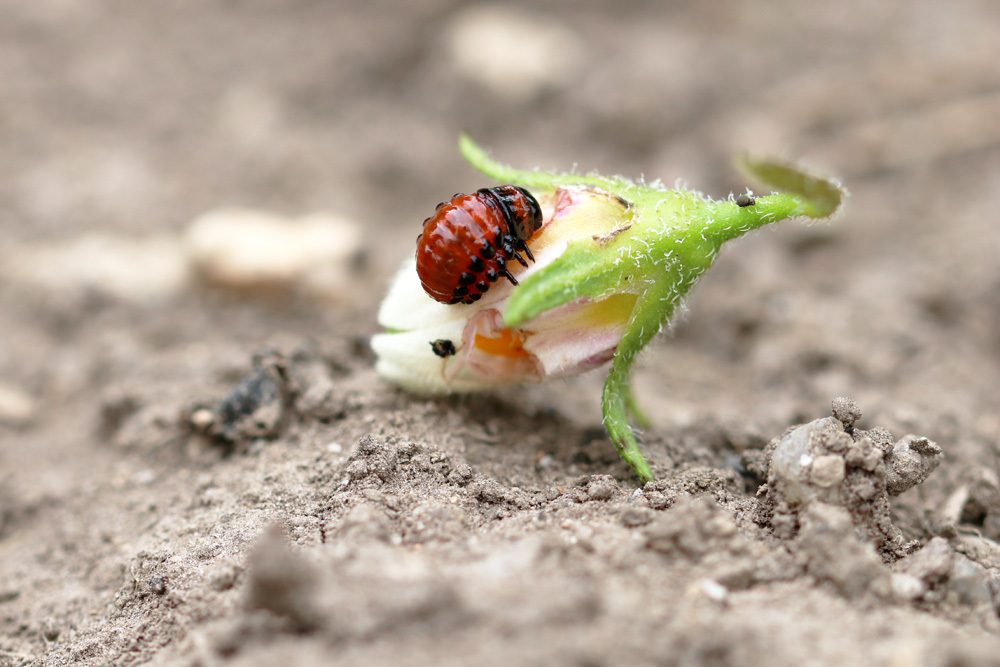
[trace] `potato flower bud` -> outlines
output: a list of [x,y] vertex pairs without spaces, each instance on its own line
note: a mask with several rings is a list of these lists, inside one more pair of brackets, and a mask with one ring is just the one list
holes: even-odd
[[638,448],[628,417],[644,420],[633,399],[628,378],[636,355],[665,325],[697,278],[711,265],[723,243],[766,224],[791,217],[825,218],[838,210],[844,194],[839,185],[782,162],[743,158],[743,171],[782,191],[773,194],[713,200],[691,190],[636,183],[622,178],[516,170],[493,161],[465,135],[459,145],[471,165],[498,181],[528,188],[542,207],[544,224],[526,243],[537,261],[526,267],[508,264],[520,285],[497,283],[476,303],[445,305],[424,294],[412,259],[404,263],[379,310],[378,321],[386,331],[373,337],[372,346],[378,358],[375,368],[383,377],[414,392],[429,394],[468,392],[577,374],[611,362],[602,400],[605,427],[621,455],[642,481],[652,480],[652,471]]

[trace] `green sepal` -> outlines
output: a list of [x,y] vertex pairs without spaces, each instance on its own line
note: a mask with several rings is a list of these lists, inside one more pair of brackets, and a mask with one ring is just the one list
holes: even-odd
[[792,215],[804,215],[811,218],[826,218],[832,216],[840,207],[846,194],[844,188],[837,182],[832,179],[815,175],[792,163],[743,155],[737,161],[737,166],[747,175],[777,190],[795,196],[799,201],[801,209]]
[[559,258],[528,278],[515,290],[508,302],[504,315],[505,325],[515,327],[549,310],[582,298],[590,298],[596,300],[616,292],[621,292],[621,276],[623,268],[609,263],[597,250],[597,242],[590,240],[579,240],[571,243]]
[[571,242],[561,256],[523,281],[511,294],[504,315],[506,326],[519,326],[550,310],[582,298],[601,299],[616,293],[635,292],[637,299],[616,350],[602,396],[604,424],[619,453],[642,482],[653,480],[652,470],[642,454],[629,421],[630,414],[638,422],[646,421],[634,398],[630,383],[631,366],[639,352],[666,324],[698,277],[709,268],[724,243],[758,227],[792,217],[826,218],[836,213],[846,194],[838,182],[812,174],[788,162],[744,156],[738,164],[745,173],[780,192],[750,199],[742,206],[732,199],[714,201],[687,190],[642,185],[617,177],[517,170],[492,160],[470,137],[460,136],[460,152],[476,169],[499,181],[542,191],[587,186],[629,202],[630,219],[611,240],[581,239]]

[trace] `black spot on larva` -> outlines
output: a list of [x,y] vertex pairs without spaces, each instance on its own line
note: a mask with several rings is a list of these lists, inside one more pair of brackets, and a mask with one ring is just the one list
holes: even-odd
[[456,354],[457,350],[453,342],[448,339],[439,339],[430,342],[431,347],[434,354],[442,358],[450,357]]
[[471,284],[476,281],[476,276],[472,273],[464,272],[460,274],[459,280],[461,284],[466,285]]
[[752,206],[755,204],[756,200],[754,196],[747,193],[742,193],[737,196],[735,201],[738,206],[742,208]]

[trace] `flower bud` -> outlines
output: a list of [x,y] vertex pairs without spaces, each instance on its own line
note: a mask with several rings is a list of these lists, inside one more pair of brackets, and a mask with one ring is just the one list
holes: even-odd
[[827,217],[838,209],[844,193],[835,182],[810,175],[791,165],[770,161],[743,159],[743,170],[783,192],[716,201],[690,190],[639,184],[621,178],[515,170],[491,160],[471,139],[463,136],[459,147],[474,167],[500,182],[529,188],[543,210],[544,224],[526,243],[537,261],[527,267],[508,264],[520,285],[497,283],[476,303],[445,305],[424,294],[412,259],[397,275],[379,311],[379,322],[387,331],[372,338],[379,373],[392,382],[419,393],[466,392],[577,374],[612,361],[603,396],[604,421],[613,442],[641,480],[652,480],[652,472],[638,448],[628,420],[629,413],[641,420],[629,387],[629,373],[636,355],[667,323],[686,293],[714,260],[722,244],[760,226],[792,216]]

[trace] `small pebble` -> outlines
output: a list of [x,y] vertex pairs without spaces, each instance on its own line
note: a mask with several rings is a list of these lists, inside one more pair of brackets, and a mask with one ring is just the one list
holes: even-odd
[[213,567],[209,572],[207,576],[207,580],[210,587],[214,590],[219,592],[231,589],[235,584],[241,572],[241,568],[233,563],[222,563]]
[[361,249],[361,231],[355,223],[326,214],[316,214],[299,219],[289,219],[263,211],[236,209],[217,209],[203,214],[191,223],[186,234],[187,251],[200,276],[208,282],[235,289],[257,289],[303,287],[329,295],[343,295],[348,288],[352,259]]
[[[580,66],[583,47],[578,36],[566,27],[567,23],[506,4],[472,6],[456,13],[446,29],[445,38],[453,65],[473,83],[482,86],[504,99],[527,100],[549,87],[561,85],[572,79],[572,73]],[[516,73],[516,85],[511,85],[511,73]]]
[[846,429],[850,430],[861,419],[863,415],[862,411],[854,400],[850,398],[841,396],[836,398],[832,401],[832,411],[833,417],[842,423]]
[[810,474],[810,479],[812,483],[820,487],[829,488],[841,483],[845,477],[845,461],[841,456],[835,455],[824,455],[816,458],[812,464]]
[[29,394],[14,386],[0,382],[0,424],[5,424],[13,426],[21,426],[27,424],[35,417],[37,410],[37,403]]
[[937,467],[941,461],[943,451],[937,444],[924,437],[909,435],[896,442],[886,460],[886,487],[889,494],[895,496],[923,482]]
[[590,481],[587,486],[587,495],[590,500],[604,501],[609,500],[614,496],[617,490],[617,486],[613,480],[601,476]]
[[646,508],[638,507],[628,507],[622,512],[620,516],[622,524],[627,527],[637,527],[649,524],[652,520],[654,516],[654,512]]
[[901,602],[909,602],[919,598],[927,590],[922,581],[918,578],[909,574],[896,572],[892,574],[890,582],[892,595],[897,600]]
[[8,276],[14,281],[53,292],[74,295],[99,294],[133,303],[147,304],[169,298],[185,287],[189,278],[188,264],[180,241],[172,236],[140,237],[121,236],[104,233],[88,233],[50,244],[15,248],[7,255],[0,252],[0,283]]
[[152,592],[158,595],[163,595],[167,591],[167,586],[165,577],[159,574],[153,574],[149,580],[149,587]]
[[954,563],[954,552],[947,540],[941,537],[934,537],[923,548],[900,561],[900,567],[907,573],[930,585],[946,580],[950,576]]

